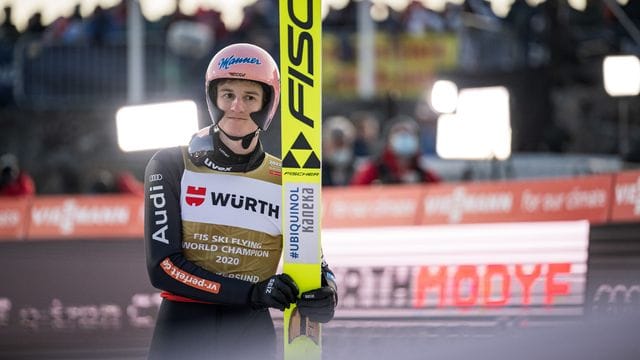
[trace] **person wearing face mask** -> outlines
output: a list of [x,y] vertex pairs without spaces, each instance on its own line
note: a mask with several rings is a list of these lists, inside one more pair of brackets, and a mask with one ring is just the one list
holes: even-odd
[[27,196],[35,194],[35,186],[33,180],[29,174],[20,169],[18,160],[16,156],[10,153],[0,156],[0,196]]
[[434,172],[424,166],[421,161],[421,155],[419,143],[419,128],[414,119],[406,116],[401,116],[392,120],[390,125],[385,135],[385,142],[381,154],[375,158],[362,164],[356,171],[351,181],[351,185],[388,184],[434,183],[441,181],[440,177]]
[[355,161],[354,152],[355,127],[349,119],[343,116],[333,116],[326,119],[323,125],[323,154],[324,160],[322,163],[322,185],[327,186],[341,186],[348,185],[354,172],[354,165]]
[[333,318],[338,297],[333,273],[323,260],[320,288],[299,294],[298,285],[286,274],[276,274],[283,247],[281,223],[282,196],[281,187],[281,160],[263,150],[259,137],[269,126],[277,110],[280,92],[279,70],[272,57],[263,49],[251,44],[240,43],[223,48],[212,59],[206,72],[205,93],[212,124],[196,133],[188,146],[160,150],[150,159],[145,172],[145,236],[147,268],[152,285],[161,290],[162,299],[149,351],[149,359],[274,359],[276,352],[276,335],[269,309],[283,310],[295,303],[301,315],[318,322],[327,322]]

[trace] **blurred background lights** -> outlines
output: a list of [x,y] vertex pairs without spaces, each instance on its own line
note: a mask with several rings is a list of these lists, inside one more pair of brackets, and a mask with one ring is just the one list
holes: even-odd
[[384,4],[377,2],[372,5],[370,9],[370,15],[373,20],[378,21],[383,21],[387,19],[389,15],[389,11],[388,7]]
[[436,143],[436,151],[439,156],[446,159],[496,159],[503,160],[509,158],[511,154],[511,134],[509,100],[509,91],[504,87],[488,87],[484,88],[473,88],[461,90],[459,94],[457,112],[453,114],[443,114],[438,119]]
[[439,80],[434,83],[432,88],[429,101],[432,107],[436,112],[443,113],[453,113],[456,109],[458,98],[458,89],[456,84],[448,80]]
[[619,56],[607,56],[603,62],[603,70],[604,86],[607,93],[612,96],[634,96],[640,94],[640,61],[637,56],[629,55],[623,55]]
[[573,8],[580,11],[584,11],[586,8],[587,4],[587,0],[568,0],[568,4]]
[[[58,0],[54,1],[42,0],[0,0],[0,6],[12,5],[14,10],[13,21],[21,31],[25,28],[29,16],[36,10],[42,11],[44,25],[48,25],[60,16],[70,16],[77,3],[81,4],[81,12],[83,16],[89,15],[98,4],[106,8],[116,5],[121,0],[84,0],[80,2],[76,0]],[[199,8],[206,9],[214,9],[222,12],[224,24],[231,29],[237,28],[243,22],[243,16],[241,9],[256,2],[256,0],[237,0],[233,1],[211,0],[181,0],[178,5],[184,14],[193,15]],[[149,20],[154,21],[175,11],[177,2],[173,0],[139,0],[143,14]],[[407,0],[374,0],[371,9],[371,17],[377,21],[385,21],[389,15],[389,7],[396,11],[402,11],[411,2]],[[448,4],[462,5],[465,0],[419,0],[426,7],[435,11],[443,11]],[[515,0],[490,0],[489,3],[493,11],[500,17],[505,17]],[[324,0],[322,4],[323,8],[323,18],[327,13],[329,8],[342,9],[348,4],[348,0]],[[568,4],[573,8],[580,11],[585,11],[587,4],[587,0],[568,0]],[[547,0],[525,0],[529,5],[535,7]],[[623,6],[627,4],[630,0],[617,0],[617,3]]]
[[198,120],[197,105],[192,101],[188,100],[167,103],[127,106],[119,109],[116,114],[116,121],[118,145],[125,152],[155,149],[188,144],[191,137],[198,129]]
[[498,16],[503,18],[506,17],[514,1],[515,0],[492,0],[491,3],[491,8],[494,13]]

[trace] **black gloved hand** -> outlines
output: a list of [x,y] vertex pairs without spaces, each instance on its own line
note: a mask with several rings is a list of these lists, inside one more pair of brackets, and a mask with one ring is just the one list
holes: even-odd
[[334,287],[327,285],[314,290],[308,291],[302,294],[300,299],[296,303],[301,315],[306,317],[313,321],[325,323],[331,320],[334,316],[334,310],[337,304],[337,293]]
[[286,274],[278,274],[280,275],[275,275],[261,282],[254,284],[252,289],[250,298],[252,306],[257,309],[270,307],[278,309],[282,311],[296,301],[299,290],[292,278]]

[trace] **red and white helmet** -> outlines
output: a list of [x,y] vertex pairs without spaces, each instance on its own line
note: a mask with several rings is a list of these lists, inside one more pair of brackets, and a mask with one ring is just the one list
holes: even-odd
[[246,43],[239,43],[227,46],[214,55],[209,64],[206,73],[206,99],[210,117],[215,125],[223,115],[221,110],[216,106],[216,81],[222,79],[229,79],[250,80],[258,82],[264,85],[266,102],[261,110],[249,115],[261,130],[267,130],[277,110],[280,94],[280,78],[277,64],[268,52],[257,46]]

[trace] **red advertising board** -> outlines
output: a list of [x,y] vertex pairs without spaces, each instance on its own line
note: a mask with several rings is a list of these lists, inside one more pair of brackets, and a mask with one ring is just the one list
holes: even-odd
[[613,196],[611,210],[611,217],[610,221],[615,222],[623,222],[636,221],[640,220],[640,171],[630,171],[626,172],[622,172],[615,175],[615,184],[613,190]]
[[28,224],[27,218],[27,213],[31,197],[21,197],[17,198],[5,197],[0,197],[0,240],[9,240],[24,239]]
[[603,223],[607,221],[612,177],[608,175],[598,175],[572,178],[529,181],[472,183],[446,184],[428,187],[422,206],[421,224],[442,224],[541,221],[587,220],[593,223]]
[[[592,224],[612,222],[628,222],[640,220],[640,171],[629,171],[612,174],[538,180],[371,186],[323,188],[322,228],[375,227],[513,222],[587,220]],[[29,198],[0,198],[0,239],[95,238],[139,238],[143,236],[143,197],[131,195],[79,195],[75,196],[40,196]]]
[[35,198],[30,211],[30,224],[28,234],[30,238],[42,239],[95,238],[141,238],[143,234],[143,201],[141,197],[129,195],[87,196],[46,196]]
[[425,191],[425,186],[413,185],[415,186],[374,186],[343,188],[328,188],[323,190],[323,209],[322,226],[327,228],[342,227],[365,227],[411,225],[415,225],[420,216],[421,208],[420,204]]

